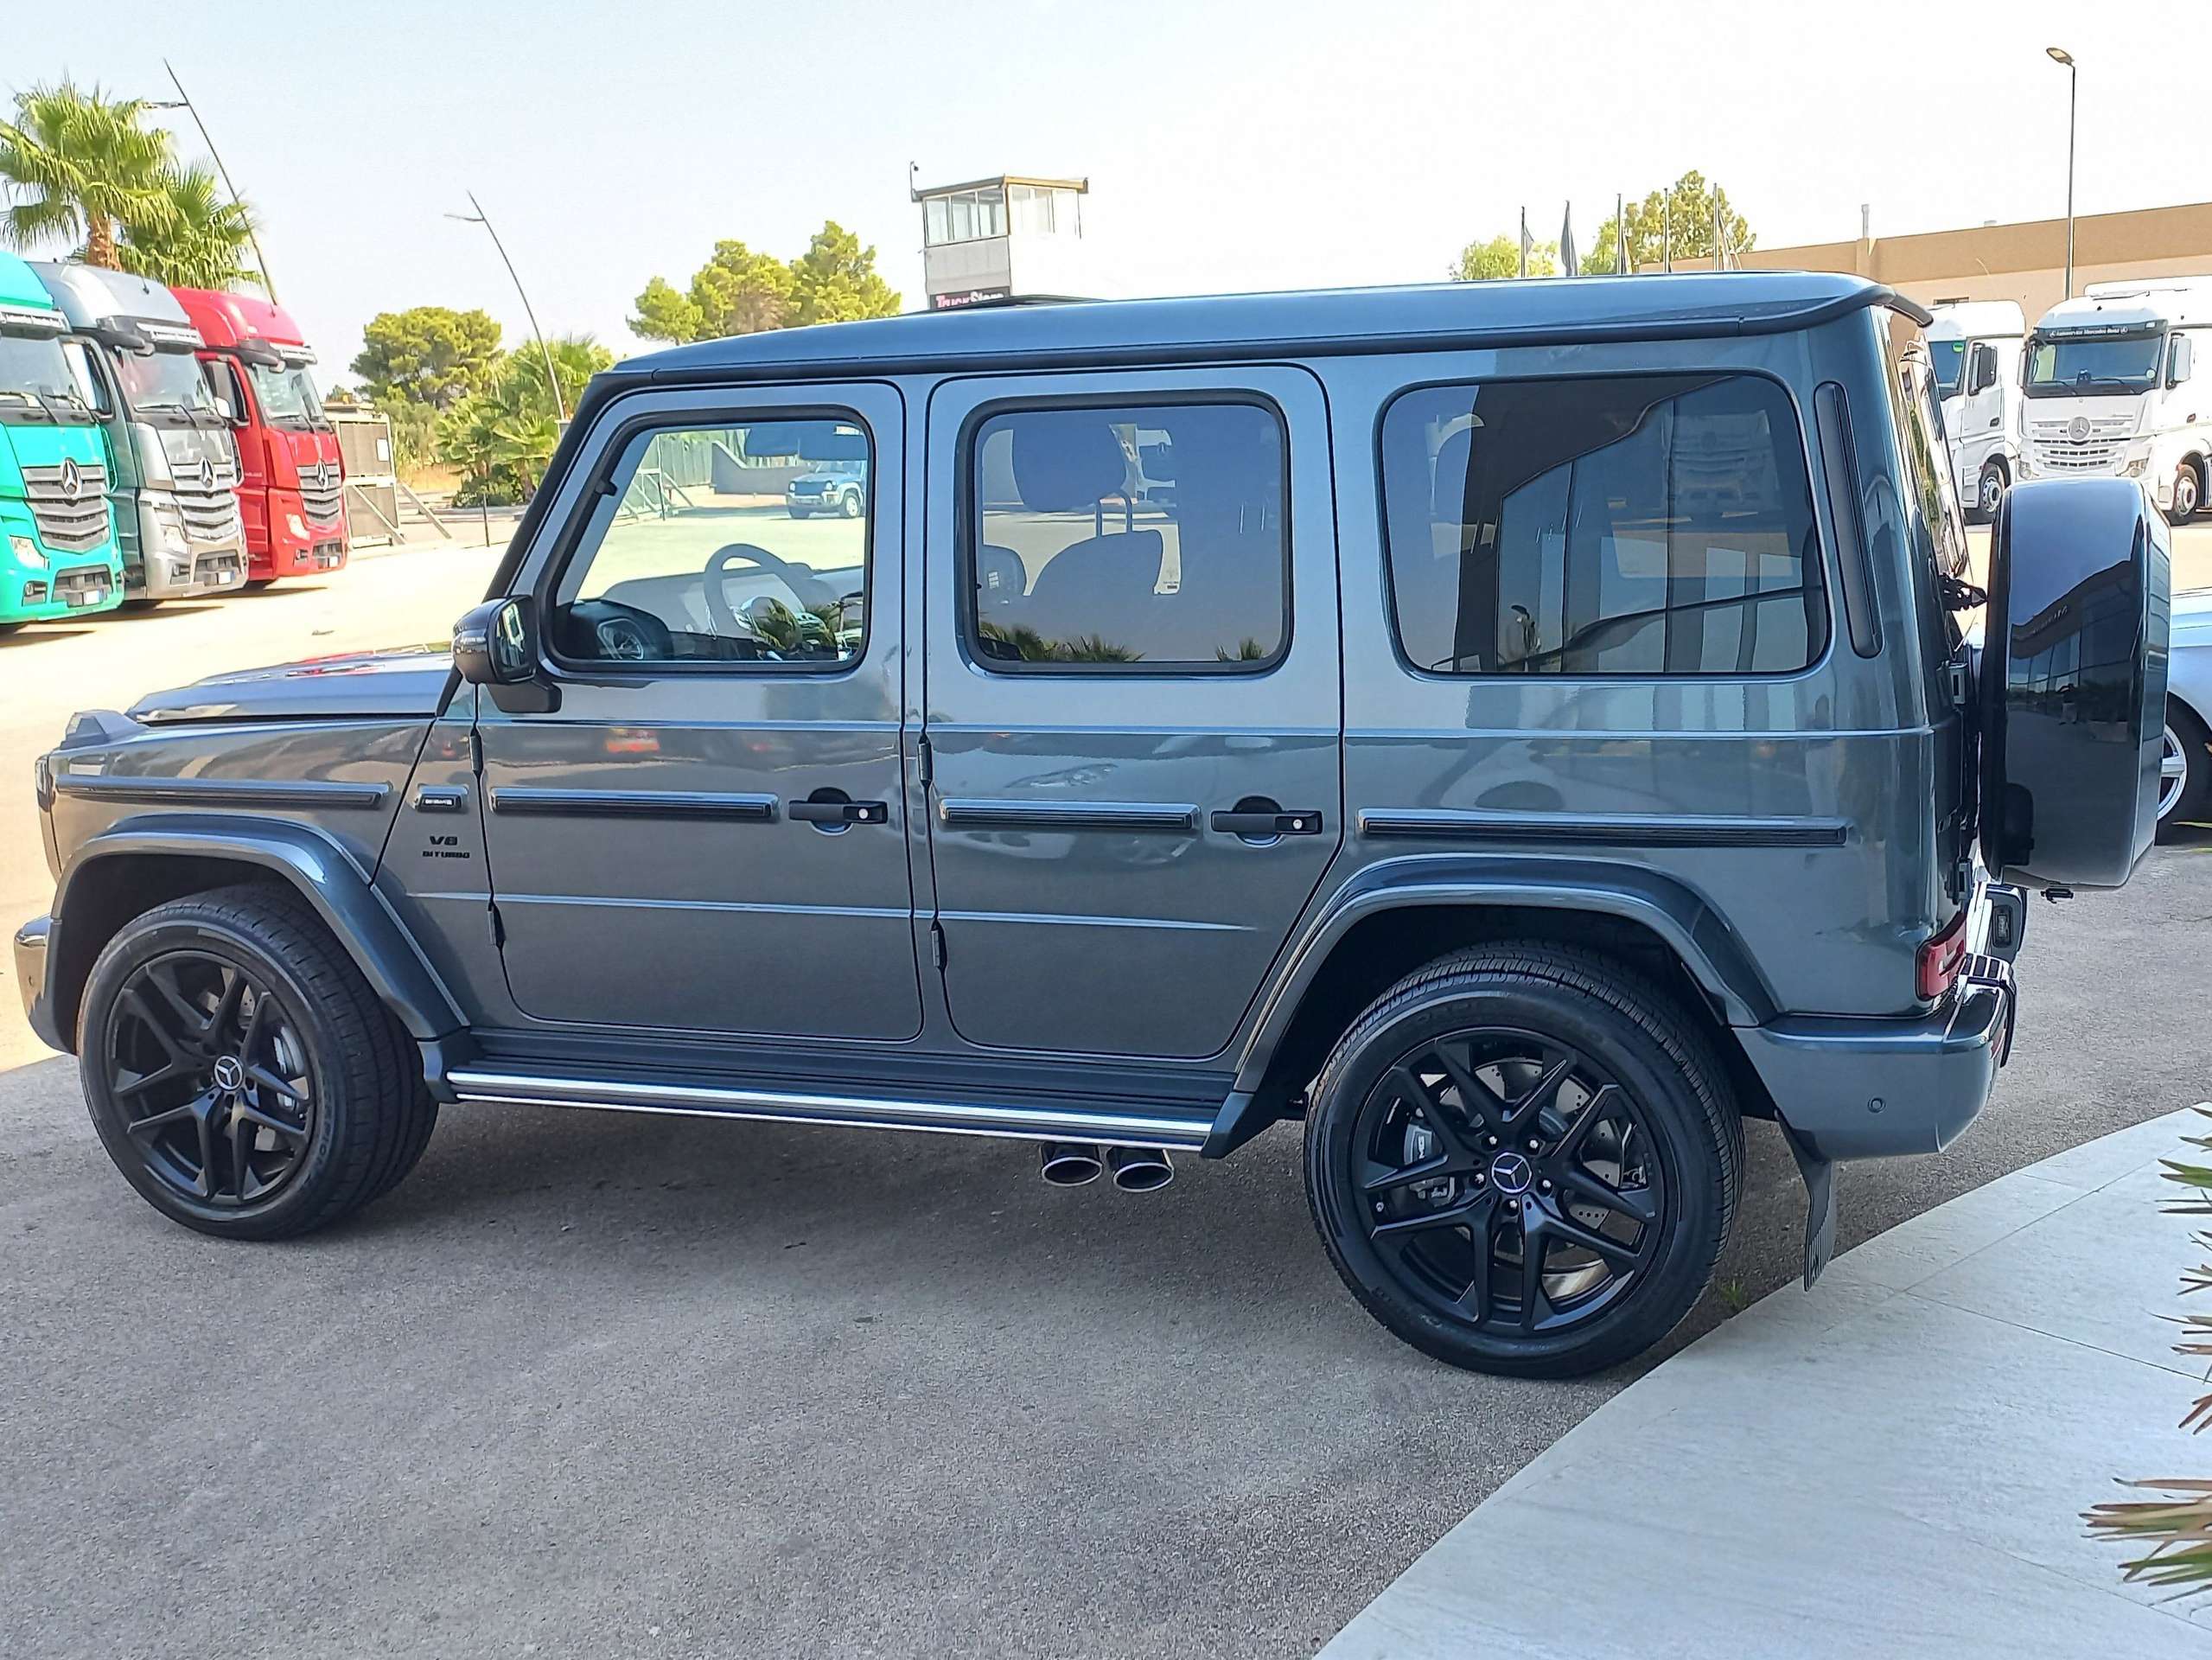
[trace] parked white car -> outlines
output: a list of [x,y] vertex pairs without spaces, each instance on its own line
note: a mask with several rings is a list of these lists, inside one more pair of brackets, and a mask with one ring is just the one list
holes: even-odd
[[2167,720],[2164,731],[2158,814],[2161,836],[2184,822],[2212,823],[2212,587],[2177,593],[2172,597]]

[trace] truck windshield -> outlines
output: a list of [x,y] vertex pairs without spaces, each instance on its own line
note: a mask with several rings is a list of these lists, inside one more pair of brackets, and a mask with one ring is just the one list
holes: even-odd
[[116,354],[114,362],[124,399],[131,414],[197,425],[222,425],[221,417],[193,352],[160,350],[145,355],[125,352]]
[[322,402],[309,371],[303,367],[291,366],[271,369],[256,364],[250,368],[255,394],[265,420],[272,425],[305,431],[326,425]]
[[0,333],[0,419],[82,425],[92,422],[92,412],[82,400],[62,353],[60,338],[55,335],[26,335]]
[[1967,342],[1962,340],[1930,340],[1928,343],[1931,357],[1934,376],[1940,397],[1948,397],[1960,391],[1963,366],[1967,354]]
[[2140,393],[2155,386],[2162,357],[2164,333],[2155,331],[2122,335],[2036,335],[2030,343],[2024,391],[2030,397],[2072,396]]

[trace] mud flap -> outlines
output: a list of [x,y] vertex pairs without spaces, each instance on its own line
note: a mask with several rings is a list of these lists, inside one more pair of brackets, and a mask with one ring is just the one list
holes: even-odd
[[1803,1261],[1803,1286],[1810,1290],[1833,1255],[1835,1223],[1835,1163],[1821,1158],[1785,1124],[1781,1128],[1805,1184],[1808,1200]]

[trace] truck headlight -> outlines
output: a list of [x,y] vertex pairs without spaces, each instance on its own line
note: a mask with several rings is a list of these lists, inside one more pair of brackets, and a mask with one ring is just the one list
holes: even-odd
[[16,562],[29,570],[44,570],[48,568],[49,559],[33,537],[11,534],[9,539],[10,552]]
[[2141,477],[2149,469],[2149,459],[2147,455],[2129,459],[2125,467],[2125,476],[2130,477]]
[[286,520],[287,528],[294,538],[302,541],[309,540],[309,533],[303,518],[299,514],[288,514]]

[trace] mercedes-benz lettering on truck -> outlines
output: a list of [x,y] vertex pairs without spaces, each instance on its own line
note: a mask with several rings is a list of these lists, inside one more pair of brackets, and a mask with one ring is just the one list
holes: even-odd
[[2194,374],[2194,354],[2212,346],[2212,277],[2091,284],[2081,298],[2063,302],[2045,314],[2029,341],[2022,380],[2025,444],[2021,459],[2021,476],[2121,476],[2140,479],[2173,523],[2184,522],[2204,503],[2212,450],[2212,382]]
[[2025,326],[2022,308],[2012,301],[1948,303],[1936,305],[1927,337],[1960,497],[1984,518],[1992,517],[1999,500],[2016,476],[2019,440],[2019,371]]
[[0,252],[0,633],[28,622],[112,609],[121,598],[121,566],[106,495],[107,473],[95,418],[76,386],[61,349],[67,322],[28,264],[13,255]]
[[123,552],[127,600],[145,602],[239,587],[245,571],[237,493],[239,469],[226,408],[207,386],[196,359],[202,340],[168,289],[136,275],[74,264],[34,265],[71,325],[73,361],[106,437],[110,491]]
[[239,494],[247,555],[247,581],[258,584],[283,578],[335,570],[346,563],[347,546],[341,458],[334,425],[325,414],[310,370],[316,359],[290,315],[267,300],[226,292],[179,287],[172,291],[205,342],[200,359],[211,385],[231,405],[242,474]]

